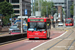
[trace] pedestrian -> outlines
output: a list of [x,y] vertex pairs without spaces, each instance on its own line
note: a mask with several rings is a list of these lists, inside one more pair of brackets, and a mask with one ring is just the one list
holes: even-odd
[[55,28],[55,22],[53,20],[53,28]]

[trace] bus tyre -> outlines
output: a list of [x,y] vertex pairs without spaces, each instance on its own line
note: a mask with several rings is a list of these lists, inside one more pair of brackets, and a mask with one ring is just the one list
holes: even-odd
[[29,38],[29,40],[32,40],[34,38]]

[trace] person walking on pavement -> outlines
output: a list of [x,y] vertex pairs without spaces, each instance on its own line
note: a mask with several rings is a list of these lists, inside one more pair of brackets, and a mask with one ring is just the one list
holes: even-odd
[[55,22],[53,20],[53,28],[55,28]]

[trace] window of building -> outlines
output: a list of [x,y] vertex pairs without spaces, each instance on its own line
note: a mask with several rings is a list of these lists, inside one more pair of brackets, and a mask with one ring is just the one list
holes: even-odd
[[14,10],[14,13],[19,13],[19,10]]
[[56,4],[66,4],[64,3],[53,3]]
[[61,7],[64,8],[66,7]]
[[[0,2],[6,1],[4,0],[0,0]],[[5,0],[8,2],[9,2],[9,0]]]
[[19,0],[12,0],[12,3],[19,3]]
[[3,2],[5,0],[0,0],[0,2]]
[[13,5],[13,8],[19,8],[19,5]]

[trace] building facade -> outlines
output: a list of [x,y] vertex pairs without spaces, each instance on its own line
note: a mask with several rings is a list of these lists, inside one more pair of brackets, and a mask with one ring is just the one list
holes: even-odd
[[[74,0],[43,0],[43,1],[47,1],[47,2],[49,1],[49,2],[53,2],[55,6],[58,9],[58,6],[62,6],[63,11],[65,12],[65,18],[68,18],[71,17],[70,8]],[[34,0],[31,0],[31,11],[33,11],[33,6],[35,5],[33,3],[34,3]],[[62,13],[62,16],[64,13]],[[33,5],[33,6],[32,6]],[[33,14],[33,13],[32,13]]]
[[[25,9],[27,9],[27,13],[26,16],[31,16],[31,1],[29,0],[22,0],[22,6],[20,0],[6,0],[8,2],[12,4],[13,5],[14,13],[16,16],[20,16],[21,14],[21,6],[22,8],[22,16],[25,16]],[[4,0],[0,0],[0,2],[4,1]]]
[[73,16],[71,16],[71,14],[70,9],[72,5],[74,0],[66,0],[66,4],[67,2],[66,7],[67,13],[66,11],[67,14],[68,19],[69,18],[73,18]]
[[67,18],[71,17],[70,8],[74,0],[45,0],[48,1],[52,1],[56,7],[58,6],[62,6],[63,10],[65,13],[65,18]]
[[[65,11],[66,13],[66,0],[42,0],[45,1],[49,2],[47,1],[52,2],[53,2],[56,8],[58,8],[58,6],[62,6],[64,12]],[[31,0],[31,5],[33,5],[34,1],[35,0]],[[32,8],[32,6],[30,7]],[[32,10],[33,9],[31,9],[31,10]]]
[[31,16],[33,16],[33,6],[34,0],[31,0]]

